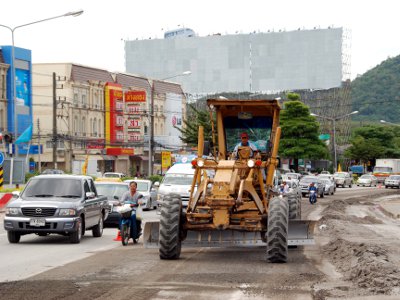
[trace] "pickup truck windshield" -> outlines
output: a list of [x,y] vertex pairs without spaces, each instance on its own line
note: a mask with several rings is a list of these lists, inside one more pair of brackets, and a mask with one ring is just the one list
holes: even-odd
[[[28,184],[23,192],[22,197],[28,197],[45,198],[46,201],[50,201],[56,197],[64,197],[68,196],[68,198],[80,198],[83,194],[81,181],[79,179],[67,178],[39,178],[37,179],[33,178]],[[58,199],[54,201],[60,201]]]

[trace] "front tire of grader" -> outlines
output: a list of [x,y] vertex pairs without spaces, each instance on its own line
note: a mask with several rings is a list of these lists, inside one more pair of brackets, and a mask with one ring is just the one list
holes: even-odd
[[182,212],[182,204],[180,196],[175,194],[165,196],[161,208],[160,222],[159,241],[159,253],[160,259],[169,259],[167,260],[177,259],[180,257],[181,249],[182,223],[181,224]]
[[287,262],[288,250],[288,226],[289,206],[287,201],[283,201],[278,197],[274,197],[269,204],[268,218],[267,239],[267,261],[273,263],[283,263]]

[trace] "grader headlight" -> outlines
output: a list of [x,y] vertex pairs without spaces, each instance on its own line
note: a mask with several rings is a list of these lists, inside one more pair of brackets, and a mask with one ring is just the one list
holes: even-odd
[[247,161],[247,165],[249,168],[253,168],[255,165],[255,161],[253,160],[249,160]]
[[200,159],[197,161],[198,168],[199,167],[203,167],[204,165],[204,160]]

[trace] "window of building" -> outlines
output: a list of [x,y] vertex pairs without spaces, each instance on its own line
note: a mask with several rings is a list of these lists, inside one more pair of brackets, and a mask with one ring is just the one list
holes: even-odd
[[82,135],[85,136],[86,136],[87,129],[86,126],[87,128],[86,123],[86,118],[84,117],[82,117],[81,130]]
[[102,123],[102,121],[100,118],[98,121],[98,136],[101,137],[102,137],[102,125],[101,127]]
[[1,99],[5,99],[6,97],[6,81],[4,73],[3,75],[2,73],[1,84],[2,89],[1,94]]
[[92,130],[93,136],[97,136],[97,119],[95,118],[94,117]]
[[78,134],[78,130],[79,132],[78,127],[78,118],[76,115],[74,118],[73,127],[73,131],[75,136],[79,135]]

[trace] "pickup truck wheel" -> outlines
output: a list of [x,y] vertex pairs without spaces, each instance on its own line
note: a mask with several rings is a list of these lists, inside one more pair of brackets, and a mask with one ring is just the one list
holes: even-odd
[[19,243],[21,235],[19,235],[21,234],[13,231],[7,231],[7,235],[9,243]]
[[77,221],[77,229],[76,231],[71,233],[70,236],[70,242],[73,243],[80,243],[82,236],[82,220],[79,218]]
[[169,195],[164,198],[161,209],[160,223],[159,240],[159,253],[160,259],[177,259],[180,257],[181,249],[181,236],[182,226],[181,222],[182,212],[182,204],[180,196],[175,194],[173,195]]
[[93,237],[101,237],[103,233],[104,223],[103,219],[103,215],[102,214],[99,220],[98,224],[93,227],[92,232]]
[[282,201],[279,197],[274,197],[269,204],[268,217],[267,240],[267,261],[274,263],[283,263],[287,262],[288,250],[288,246],[287,242],[288,238],[288,224],[289,206],[287,201]]

